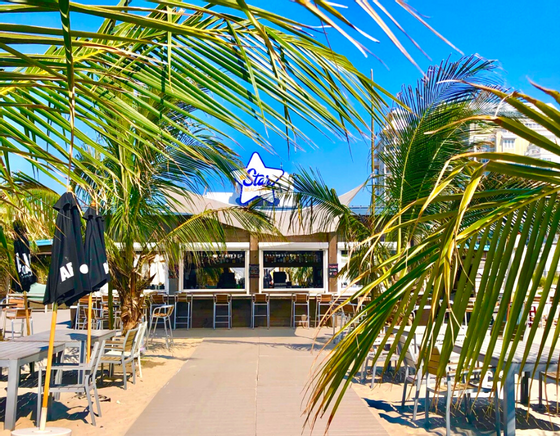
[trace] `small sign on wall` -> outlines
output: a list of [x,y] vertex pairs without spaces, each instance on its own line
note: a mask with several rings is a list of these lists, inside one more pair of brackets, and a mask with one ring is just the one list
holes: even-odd
[[338,274],[338,264],[336,263],[332,264],[329,264],[328,267],[328,277],[331,278],[336,278]]
[[249,267],[249,278],[252,279],[258,279],[259,277],[259,270],[260,272],[259,264],[250,264]]

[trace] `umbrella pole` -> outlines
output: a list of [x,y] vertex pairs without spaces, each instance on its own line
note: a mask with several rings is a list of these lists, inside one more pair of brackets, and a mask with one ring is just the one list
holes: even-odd
[[87,358],[86,362],[89,363],[90,359],[91,349],[91,337],[92,331],[91,333],[92,313],[92,295],[93,294],[89,293],[88,298],[87,329],[87,337],[86,354]]
[[31,335],[30,318],[28,304],[27,292],[23,290],[23,294],[24,308],[25,312],[26,324],[27,336]]
[[54,344],[56,328],[57,318],[57,310],[58,306],[56,302],[54,304],[53,302],[51,325],[49,344],[47,359],[47,366],[46,370],[45,383],[43,393],[42,405],[40,421],[40,431],[45,431],[46,425],[48,406],[49,393],[51,376],[52,362],[52,357],[54,349]]

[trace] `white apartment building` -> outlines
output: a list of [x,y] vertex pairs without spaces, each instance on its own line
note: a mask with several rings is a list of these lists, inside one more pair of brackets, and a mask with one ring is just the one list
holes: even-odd
[[[527,156],[547,161],[560,162],[560,157],[552,153],[537,146],[507,130],[500,127],[495,127],[482,132],[473,134],[471,138],[471,143],[476,151],[490,151],[510,153]],[[501,113],[510,112],[514,115],[518,116],[520,121],[527,127],[534,130],[554,142],[560,144],[560,139],[556,137],[546,129],[533,121],[523,117],[513,111],[513,107],[509,110],[501,111]]]

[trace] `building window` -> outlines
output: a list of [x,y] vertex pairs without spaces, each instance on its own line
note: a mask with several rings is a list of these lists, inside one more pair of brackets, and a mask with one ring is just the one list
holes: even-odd
[[502,139],[502,145],[504,150],[510,150],[514,149],[515,141],[515,139]]
[[184,271],[184,289],[245,289],[245,251],[220,252],[216,253],[199,251],[197,252],[188,252],[185,254]]
[[323,288],[323,251],[263,251],[264,268],[263,287],[266,289],[299,288]]

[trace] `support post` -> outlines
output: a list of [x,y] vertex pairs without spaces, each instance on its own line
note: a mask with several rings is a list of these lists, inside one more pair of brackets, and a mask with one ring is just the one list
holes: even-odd
[[[329,265],[338,263],[338,237],[337,232],[332,232],[328,234],[328,263]],[[338,277],[328,277],[328,292],[334,294],[338,292]]]
[[88,364],[90,360],[91,348],[91,339],[92,331],[91,333],[92,313],[92,295],[93,294],[89,293],[88,297],[88,301],[87,324],[87,332],[86,355],[86,361]]
[[23,290],[23,298],[25,314],[26,322],[26,327],[27,335],[28,337],[31,333],[30,318],[28,304],[28,299],[27,292]]
[[52,358],[54,350],[54,344],[56,328],[57,318],[57,312],[58,306],[56,302],[53,305],[51,323],[51,327],[49,341],[49,345],[47,359],[47,366],[46,370],[45,383],[43,393],[42,405],[40,421],[40,431],[45,431],[48,409],[48,402],[52,368]]
[[[251,265],[255,265],[259,264],[259,252],[258,239],[254,236],[250,234],[250,241],[249,264]],[[249,278],[249,293],[254,294],[259,292],[259,281],[263,278],[259,277],[260,278]]]

